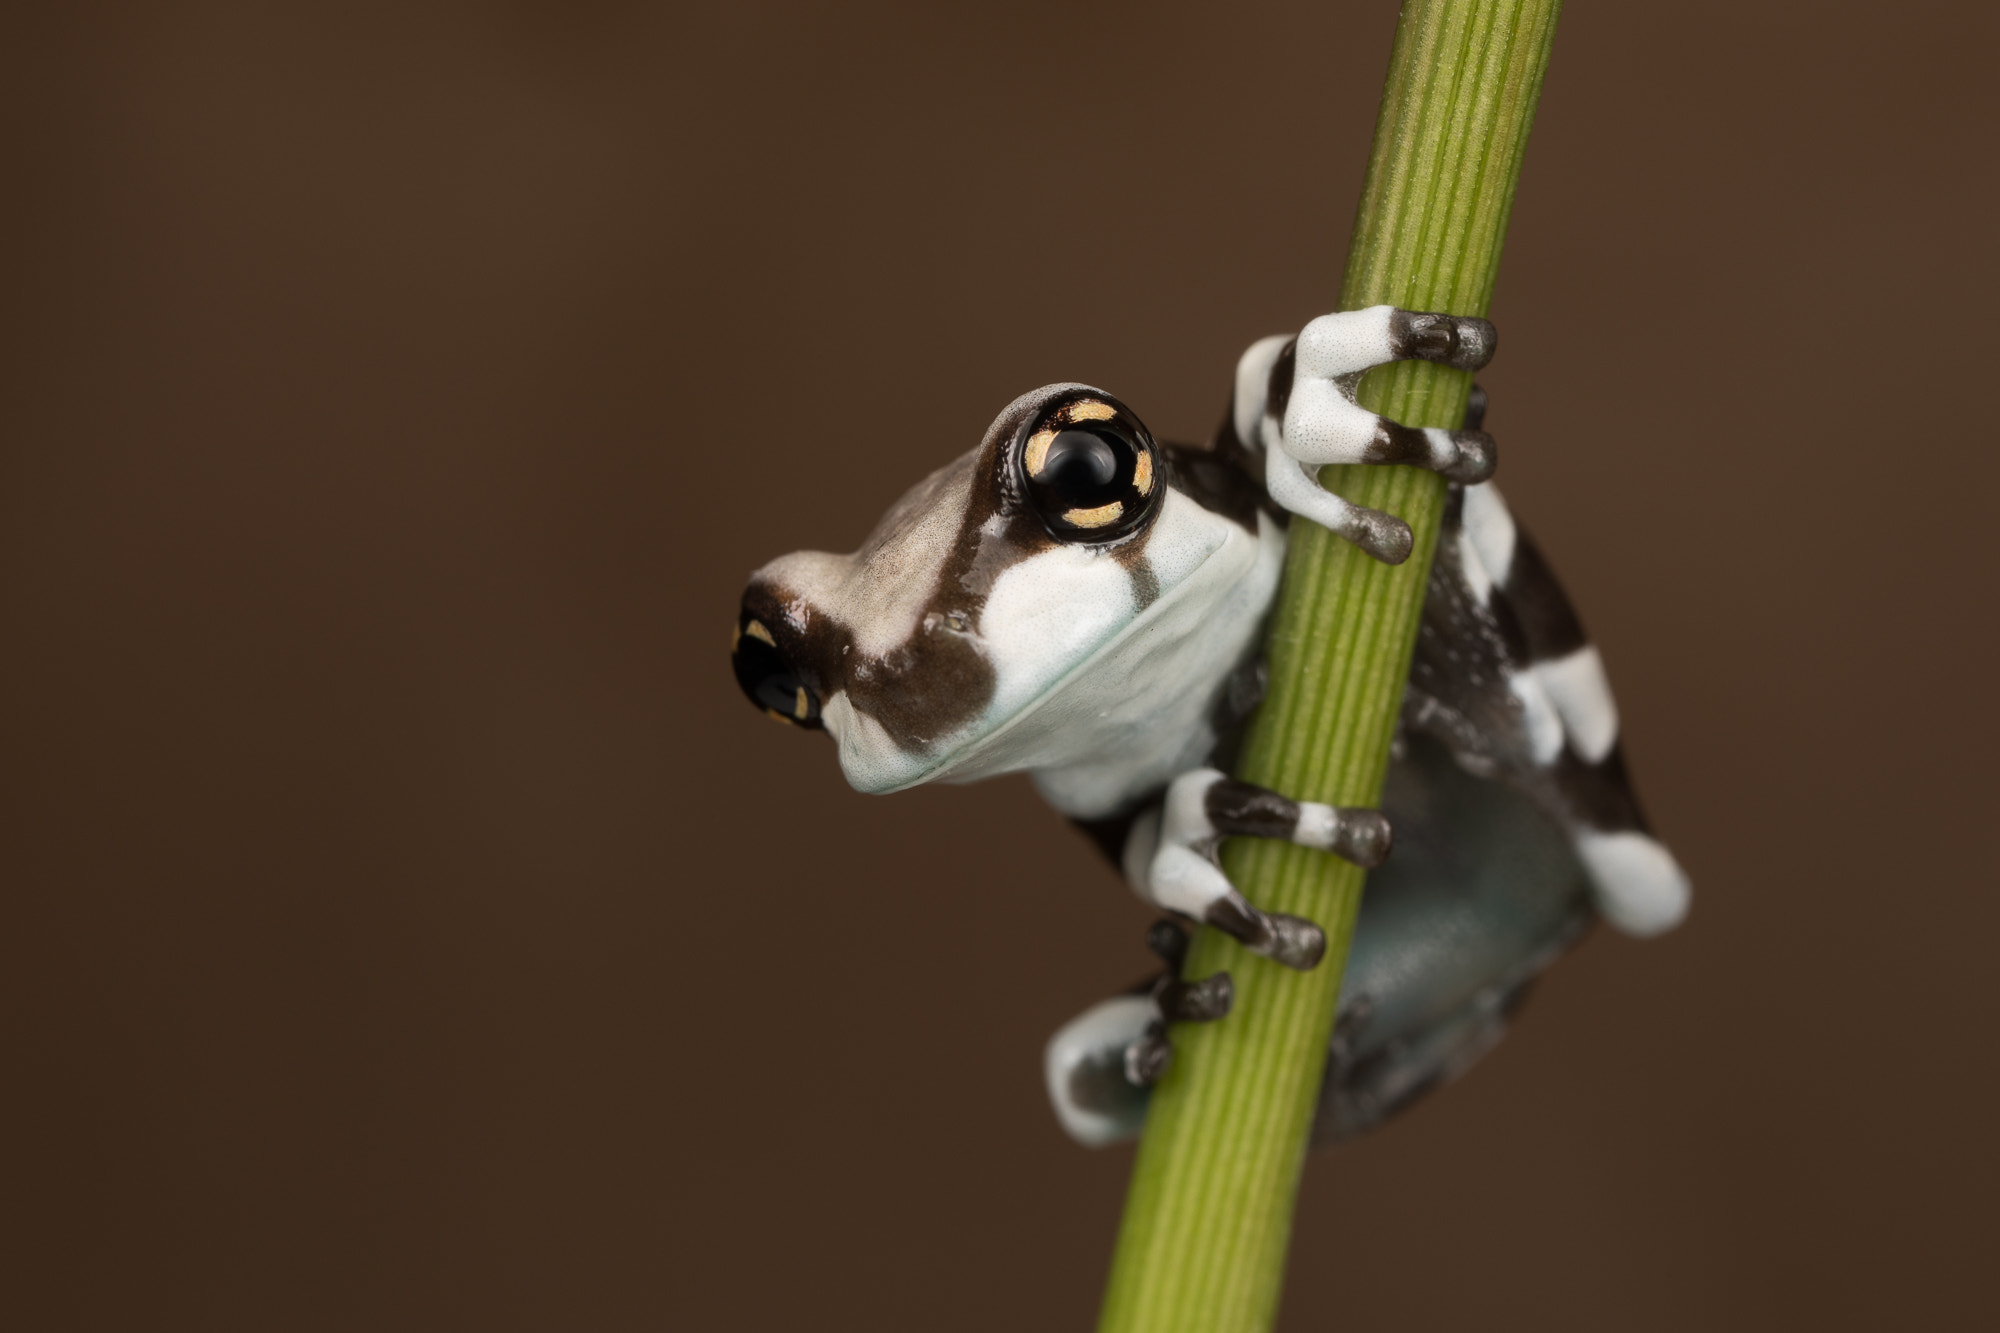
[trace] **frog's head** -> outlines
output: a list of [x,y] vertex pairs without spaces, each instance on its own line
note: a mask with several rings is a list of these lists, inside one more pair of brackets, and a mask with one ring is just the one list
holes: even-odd
[[1022,396],[1000,413],[977,448],[935,472],[904,494],[852,555],[799,552],[772,561],[754,574],[744,596],[732,653],[737,679],[750,699],[776,719],[832,733],[849,783],[866,792],[890,791],[937,778],[969,778],[1034,764],[1000,739],[1031,713],[1052,725],[1051,701],[1075,693],[1064,689],[1169,606],[1221,550],[1247,547],[1244,529],[1171,489],[1167,458],[1135,414],[1108,394],[1081,384],[1058,384]]

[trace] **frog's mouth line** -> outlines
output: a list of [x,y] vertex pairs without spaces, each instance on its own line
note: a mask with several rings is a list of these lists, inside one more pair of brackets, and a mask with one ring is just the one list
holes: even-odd
[[[1045,706],[1116,653],[1134,636],[1172,616],[1186,600],[1213,586],[1201,576],[1214,568],[1218,555],[1252,544],[1241,570],[1229,581],[1232,585],[1254,578],[1260,569],[1269,569],[1273,578],[1282,561],[1284,531],[1260,515],[1258,533],[1250,534],[1230,523],[1184,575],[1063,672],[1036,690],[1032,700],[983,731],[987,718],[976,719],[952,735],[917,753],[899,746],[877,720],[853,707],[841,690],[826,704],[825,717],[839,744],[842,771],[854,788],[869,794],[886,794],[937,781],[969,781],[1032,767],[1026,763],[979,771],[976,761],[1040,714]],[[880,761],[889,754],[904,762],[891,765]],[[959,779],[954,773],[966,769],[976,770]],[[881,774],[885,780],[870,780],[870,774]],[[905,765],[926,760],[916,769]],[[850,766],[850,754],[860,763]]]

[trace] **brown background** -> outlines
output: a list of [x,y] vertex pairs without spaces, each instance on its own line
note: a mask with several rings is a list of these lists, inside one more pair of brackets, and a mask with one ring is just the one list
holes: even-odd
[[[1142,909],[1019,780],[865,800],[845,789],[824,743],[764,723],[734,693],[724,649],[743,576],[785,549],[851,546],[904,484],[969,444],[1017,391],[1067,377],[1112,388],[1168,436],[1202,436],[1219,416],[1237,351],[1331,306],[1394,17],[1387,2],[1284,6],[729,7],[727,18],[671,5],[175,5],[6,19],[10,323],[4,402],[0,1002],[6,1322],[33,1329],[1086,1328],[1093,1315],[1131,1158],[1072,1148],[1043,1108],[1038,1051],[1054,1024],[1145,970]],[[1470,1079],[1372,1140],[1314,1160],[1304,1186],[1284,1327],[1619,1329],[1968,1327],[1994,1317],[1995,1186],[1994,499],[1992,7],[1573,5],[1560,32],[1496,304],[1506,350],[1488,375],[1509,498],[1560,566],[1611,662],[1644,795],[1699,887],[1689,927],[1650,945],[1600,935],[1549,978],[1516,1035]]]

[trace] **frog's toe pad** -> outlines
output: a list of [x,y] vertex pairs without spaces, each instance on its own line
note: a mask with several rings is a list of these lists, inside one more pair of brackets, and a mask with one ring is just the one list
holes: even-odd
[[1466,370],[1477,370],[1489,363],[1497,350],[1497,328],[1487,320],[1476,317],[1397,310],[1390,317],[1391,351],[1396,359],[1417,359]]
[[1266,913],[1265,918],[1270,928],[1270,942],[1256,948],[1258,952],[1287,967],[1302,971],[1314,969],[1323,958],[1327,945],[1324,931],[1316,924],[1303,918],[1280,913]]
[[1497,468],[1497,445],[1490,435],[1480,430],[1463,430],[1448,433],[1457,455],[1454,461],[1439,470],[1450,481],[1472,486],[1490,480]]

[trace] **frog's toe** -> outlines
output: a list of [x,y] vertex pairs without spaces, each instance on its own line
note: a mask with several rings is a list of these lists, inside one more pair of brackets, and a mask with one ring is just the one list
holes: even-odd
[[1153,994],[1163,1019],[1168,1022],[1210,1022],[1226,1017],[1233,1005],[1233,979],[1226,970],[1192,982],[1164,977]]
[[1316,924],[1307,919],[1280,913],[1269,913],[1265,917],[1270,929],[1270,941],[1260,952],[1285,966],[1299,970],[1310,970],[1318,966],[1325,954],[1327,943],[1324,931]]
[[1285,914],[1261,912],[1234,890],[1212,904],[1204,915],[1205,922],[1230,935],[1252,952],[1296,970],[1310,970],[1318,965],[1326,952],[1325,932],[1310,920]]
[[1438,470],[1447,480],[1467,485],[1477,484],[1489,480],[1497,469],[1497,447],[1492,437],[1481,430],[1462,430],[1448,433],[1458,456],[1454,461]]
[[1317,463],[1303,464],[1293,455],[1274,448],[1267,456],[1265,486],[1273,501],[1289,512],[1323,526],[1384,564],[1401,564],[1410,556],[1414,544],[1412,532],[1404,521],[1388,513],[1352,503],[1324,489],[1317,479]]
[[1393,359],[1414,359],[1428,361],[1463,370],[1477,370],[1489,363],[1497,350],[1497,329],[1490,321],[1476,317],[1397,310],[1390,316],[1390,336]]
[[1163,1076],[1171,1062],[1172,1046],[1162,1025],[1153,1024],[1144,1034],[1125,1049],[1123,1059],[1124,1077],[1135,1088],[1150,1088]]

